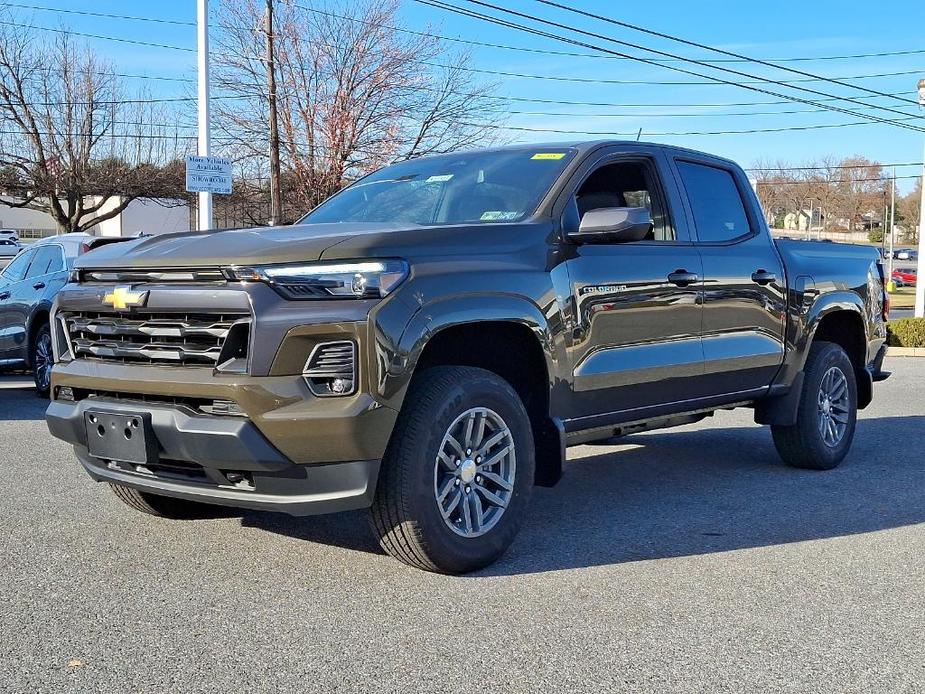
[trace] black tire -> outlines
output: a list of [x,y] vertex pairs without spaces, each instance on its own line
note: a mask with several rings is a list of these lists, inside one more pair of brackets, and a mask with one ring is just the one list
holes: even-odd
[[48,397],[50,392],[50,373],[53,362],[51,348],[52,343],[49,324],[46,322],[39,326],[30,346],[30,364],[32,369],[36,392],[39,397]]
[[[849,450],[855,433],[857,413],[857,387],[855,373],[849,357],[840,345],[826,342],[812,344],[804,370],[803,391],[800,398],[796,423],[791,426],[772,426],[772,434],[775,446],[782,459],[789,465],[802,469],[829,470],[838,466]],[[833,368],[841,372],[847,382],[847,409],[844,433],[834,446],[825,441],[820,423],[820,395],[826,374]]]
[[220,506],[153,494],[115,483],[110,483],[111,488],[117,498],[134,510],[158,517],[177,520],[211,518],[229,515],[229,511]]
[[[407,396],[382,463],[376,494],[371,510],[372,524],[383,549],[393,557],[413,567],[440,573],[459,574],[483,568],[498,559],[512,542],[525,516],[534,481],[535,460],[532,430],[528,415],[518,395],[507,382],[492,372],[470,367],[433,367],[417,375]],[[440,472],[435,472],[436,460],[445,436],[458,418],[474,408],[488,408],[503,420],[514,446],[515,470],[508,503],[494,525],[475,538],[462,536],[452,530],[438,507],[435,489]]]

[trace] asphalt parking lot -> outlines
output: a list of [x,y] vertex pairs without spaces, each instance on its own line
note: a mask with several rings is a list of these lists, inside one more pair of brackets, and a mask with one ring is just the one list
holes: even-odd
[[408,569],[380,553],[361,513],[303,519],[256,513],[174,523],[134,513],[80,470],[67,446],[49,437],[42,419],[44,407],[21,377],[0,377],[0,457],[6,477],[0,508],[0,690],[14,692],[499,691],[704,691],[920,692],[925,690],[925,453],[925,360],[889,358],[885,367],[895,376],[877,387],[875,403],[863,412],[853,450],[841,468],[827,474],[787,469],[777,459],[767,430],[752,424],[749,411],[724,412],[695,426],[631,436],[618,445],[572,448],[564,479],[555,489],[537,489],[530,519],[505,559],[481,574],[454,579]]

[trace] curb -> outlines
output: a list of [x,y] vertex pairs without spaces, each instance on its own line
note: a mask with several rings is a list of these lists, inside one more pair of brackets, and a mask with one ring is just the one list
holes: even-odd
[[917,348],[901,347],[889,346],[887,352],[886,356],[905,357],[925,357],[925,348]]

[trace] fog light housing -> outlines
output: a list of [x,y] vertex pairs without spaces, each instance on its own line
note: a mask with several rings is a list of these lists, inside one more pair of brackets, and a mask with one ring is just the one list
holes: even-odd
[[331,341],[316,345],[305,364],[303,371],[303,378],[313,394],[322,397],[333,397],[351,395],[356,391],[357,381],[356,358],[356,345],[351,341]]
[[74,401],[74,395],[72,387],[60,386],[56,388],[56,400],[70,401]]

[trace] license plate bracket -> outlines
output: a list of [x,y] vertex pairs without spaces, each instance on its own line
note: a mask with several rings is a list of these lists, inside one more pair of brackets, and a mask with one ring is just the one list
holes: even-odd
[[139,464],[149,464],[157,461],[159,449],[153,430],[150,413],[131,414],[108,412],[101,410],[87,410],[84,415],[89,455],[93,457],[121,462]]

